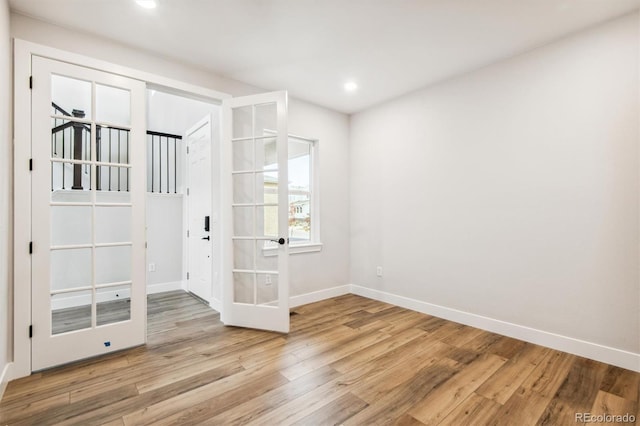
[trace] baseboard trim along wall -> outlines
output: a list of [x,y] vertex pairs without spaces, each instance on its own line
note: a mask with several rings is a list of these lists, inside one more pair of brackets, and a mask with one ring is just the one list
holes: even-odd
[[8,383],[10,379],[10,373],[11,367],[13,363],[10,362],[5,365],[3,369],[2,374],[0,377],[0,402],[2,399]]
[[415,311],[471,326],[517,339],[547,347],[635,371],[640,372],[640,354],[625,351],[577,339],[519,325],[445,307],[357,285],[350,284],[350,292],[357,295],[384,302]]
[[164,292],[179,290],[183,289],[183,285],[182,281],[173,281],[175,282],[170,282],[151,284],[147,284],[147,294],[154,294]]
[[347,294],[351,292],[351,285],[341,285],[343,286],[338,286],[304,294],[290,297],[289,302],[290,308],[292,308],[303,305],[320,301],[334,297],[336,297]]

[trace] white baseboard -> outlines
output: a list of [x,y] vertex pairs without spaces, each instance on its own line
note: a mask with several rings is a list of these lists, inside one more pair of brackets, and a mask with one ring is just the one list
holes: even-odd
[[292,308],[306,304],[312,303],[331,298],[351,293],[351,285],[343,285],[330,288],[295,296],[291,296],[289,300],[289,304],[290,308]]
[[170,282],[151,284],[147,284],[147,294],[154,294],[164,292],[179,290],[183,290],[183,285],[182,281],[173,281],[175,282]]
[[2,373],[0,377],[0,402],[2,399],[7,385],[10,379],[10,371],[13,364],[13,363],[10,362],[5,365],[3,369]]
[[350,287],[351,293],[441,318],[471,326],[521,340],[624,368],[635,371],[640,372],[640,354],[601,345],[528,327],[449,308],[357,285],[351,283]]

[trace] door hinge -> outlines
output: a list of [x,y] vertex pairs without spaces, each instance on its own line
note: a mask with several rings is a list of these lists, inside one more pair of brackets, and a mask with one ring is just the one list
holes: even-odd
[[191,236],[190,235],[190,233],[188,229],[187,231],[187,237]]
[[33,252],[33,242],[29,242],[29,254],[32,254]]
[[33,327],[31,324],[29,327],[29,338],[32,338],[33,336]]
[[29,88],[32,89],[33,87],[33,78],[31,75],[29,78]]
[[32,171],[33,169],[33,159],[29,159],[29,170]]
[[188,197],[190,193],[190,189],[188,187],[186,190],[187,195]]
[[189,154],[189,148],[187,145],[186,149],[186,153]]
[[188,271],[187,274],[187,280],[189,280],[190,275]]

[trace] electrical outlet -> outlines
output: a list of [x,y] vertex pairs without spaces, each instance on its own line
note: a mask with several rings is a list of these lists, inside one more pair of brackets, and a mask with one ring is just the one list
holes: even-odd
[[149,263],[148,268],[149,272],[155,272],[156,270],[156,264],[152,262],[153,263]]
[[267,286],[272,284],[272,282],[271,275],[266,275],[265,280],[265,285],[267,285]]
[[376,269],[376,274],[378,277],[382,277],[383,275],[383,268],[380,266],[379,265]]

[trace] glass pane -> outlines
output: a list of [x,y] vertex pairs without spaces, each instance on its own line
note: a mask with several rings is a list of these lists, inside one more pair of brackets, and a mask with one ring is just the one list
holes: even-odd
[[255,105],[255,121],[254,136],[263,136],[277,131],[277,103],[267,103],[269,104]]
[[254,144],[253,140],[243,140],[232,142],[233,154],[233,171],[237,171],[254,170],[254,157],[255,155],[253,149]]
[[311,170],[311,144],[306,142],[297,142],[294,140],[289,140],[288,151],[288,155],[289,159],[288,164],[288,177],[290,190],[293,189],[301,189],[309,191],[311,179],[310,180]]
[[289,192],[289,216],[288,220],[289,226],[289,236],[292,242],[299,241],[310,241],[311,221],[311,205],[309,195],[308,193],[296,192]]
[[96,184],[98,191],[129,192],[129,185],[130,169],[126,167],[100,166],[97,166],[97,179]]
[[233,108],[232,110],[233,130],[232,134],[232,138],[237,138],[252,137],[252,121],[253,123],[252,106],[245,106],[247,107]]
[[265,304],[274,306],[278,306],[278,274],[257,274],[257,304]]
[[86,161],[91,161],[91,126],[87,124],[75,122],[69,120],[56,118],[51,117],[51,154],[52,158],[81,160]]
[[96,243],[104,243],[127,242],[131,241],[131,207],[104,207],[96,206],[96,226],[95,233]]
[[311,152],[312,146],[310,142],[289,139],[289,162],[288,160],[289,171],[288,177],[289,183],[289,235],[292,242],[299,242],[310,241],[311,237],[311,177]]
[[129,192],[123,191],[119,192],[100,191],[95,193],[96,195],[96,203],[131,203],[131,197]]
[[264,176],[260,176],[257,178],[262,178],[262,182],[258,184],[263,187],[263,202],[266,204],[278,204],[278,172],[270,171],[272,172],[265,172]]
[[79,249],[51,250],[51,290],[61,290],[79,287],[91,286],[91,270],[92,248],[83,248]]
[[88,244],[92,243],[92,208],[88,206],[51,206],[51,244],[55,246],[63,245],[82,244]]
[[257,212],[257,217],[263,221],[259,222],[256,227],[256,235],[265,237],[276,238],[280,236],[278,230],[278,206],[267,206],[263,207],[257,207],[258,214]]
[[90,290],[51,295],[52,335],[83,329],[91,328],[92,306],[92,293]]
[[256,191],[255,203],[259,204],[265,202],[264,197],[264,192],[268,189],[272,191],[272,193],[274,189],[277,193],[277,178],[275,183],[272,175],[275,173],[277,177],[277,173],[278,172],[265,173],[259,172],[261,173],[256,173],[254,179]]
[[253,225],[254,217],[254,207],[241,207],[233,206],[233,236],[253,236],[254,224]]
[[233,255],[234,263],[233,269],[254,270],[254,254],[255,240],[233,240],[233,247],[234,251]]
[[129,131],[110,127],[98,126],[97,129],[96,141],[97,149],[97,161],[122,164],[129,164],[130,147],[129,146]]
[[105,284],[131,280],[131,246],[117,246],[113,247],[102,247],[96,248],[96,284]]
[[263,167],[257,167],[266,170],[273,170],[278,170],[277,146],[275,137],[271,138],[263,139],[256,140],[256,155],[257,163]]
[[278,271],[278,250],[264,250],[270,248],[277,248],[279,245],[268,241],[258,241],[256,249],[256,269],[262,271]]
[[[57,162],[51,161],[51,191],[91,191],[91,174],[92,166],[87,164],[77,164]],[[65,196],[61,201],[72,201],[70,200],[64,200]],[[72,198],[76,198],[79,196],[72,196]],[[52,199],[54,196],[52,193]]]
[[233,203],[239,204],[254,203],[254,173],[243,173],[241,174],[236,174],[232,175],[233,181]]
[[54,115],[77,116],[89,119],[92,119],[91,100],[91,84],[90,82],[57,75],[52,75],[51,79],[52,101],[55,105],[52,107]]
[[131,122],[130,116],[131,107],[130,96],[130,92],[124,89],[96,84],[96,121],[128,126]]
[[97,326],[126,321],[131,319],[130,301],[131,289],[130,285],[121,286],[97,289]]
[[80,202],[87,203],[92,201],[92,192],[88,190],[81,191],[77,190],[78,191],[67,190],[69,191],[59,190],[53,191],[51,194],[51,202],[75,203]]
[[254,289],[254,278],[255,274],[251,273],[233,273],[234,281],[234,303],[242,303],[255,304]]

